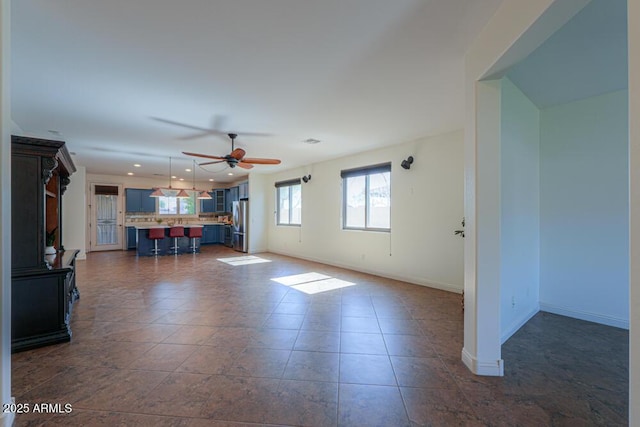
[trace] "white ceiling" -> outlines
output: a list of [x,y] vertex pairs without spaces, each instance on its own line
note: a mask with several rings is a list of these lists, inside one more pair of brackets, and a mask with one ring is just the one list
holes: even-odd
[[[501,0],[134,0],[21,0],[12,2],[12,113],[14,122],[28,135],[65,140],[77,164],[86,167],[89,173],[124,175],[130,171],[139,176],[168,175],[168,157],[174,157],[174,174],[192,163],[181,150],[224,156],[231,150],[225,132],[238,132],[237,145],[245,149],[248,157],[273,157],[282,159],[281,166],[257,166],[252,170],[259,173],[277,171],[462,128],[464,112],[464,52],[495,11]],[[228,176],[225,164],[208,166],[209,173],[198,168],[198,179],[215,177],[218,182],[237,178]],[[310,137],[323,141],[315,146],[301,142]],[[204,133],[174,122],[211,131]],[[253,137],[242,133],[267,134]]]
[[507,75],[531,100],[539,109],[576,100],[624,89],[628,87],[627,38],[627,0],[593,0],[568,22],[525,59],[510,70]]

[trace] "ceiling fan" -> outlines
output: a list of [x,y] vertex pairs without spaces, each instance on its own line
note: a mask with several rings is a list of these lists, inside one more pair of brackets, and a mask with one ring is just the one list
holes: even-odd
[[211,159],[215,159],[215,161],[211,161],[200,163],[198,164],[201,166],[225,162],[232,168],[237,166],[246,169],[252,169],[254,164],[276,165],[281,163],[281,160],[277,159],[257,158],[248,158],[244,157],[246,153],[243,149],[234,147],[235,141],[237,134],[233,133],[229,133],[228,135],[232,143],[232,149],[231,153],[224,156],[215,156],[203,154],[187,152],[182,153],[186,155]]

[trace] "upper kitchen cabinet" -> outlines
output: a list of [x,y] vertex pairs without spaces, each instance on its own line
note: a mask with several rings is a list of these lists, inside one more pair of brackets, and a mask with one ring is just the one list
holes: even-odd
[[239,183],[238,187],[239,195],[239,199],[248,199],[249,197],[248,181],[244,181],[246,182]]
[[234,186],[236,187],[232,187],[227,190],[227,207],[229,211],[232,211],[233,207],[233,202],[239,200],[239,186]]
[[156,213],[156,198],[149,196],[153,193],[153,189],[140,189],[129,188],[125,189],[126,207],[126,213],[135,213],[139,212],[152,213]]
[[226,199],[225,201],[226,189],[215,189],[208,194],[213,198],[209,199],[205,199],[201,200],[200,212],[204,213],[225,212],[226,210]]
[[204,199],[200,200],[200,212],[203,213],[211,213],[215,212],[215,192],[216,191],[207,193],[211,196],[211,199]]
[[215,212],[225,212],[229,210],[226,205],[226,190],[224,189],[215,189],[212,195],[214,198],[214,204]]

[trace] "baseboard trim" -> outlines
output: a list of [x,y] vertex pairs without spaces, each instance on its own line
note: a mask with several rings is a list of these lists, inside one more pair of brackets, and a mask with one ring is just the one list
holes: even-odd
[[472,373],[482,376],[504,376],[504,359],[479,361],[474,357],[464,348],[462,350],[462,361]]
[[253,254],[263,253],[268,252],[268,250],[264,248],[255,248],[257,249],[252,249],[248,251],[248,254],[252,255]]
[[592,322],[629,330],[629,320],[593,313],[573,309],[569,308],[541,302],[540,305],[540,310],[542,311]]
[[503,344],[512,336],[533,317],[540,311],[540,307],[537,303],[534,308],[528,312],[523,316],[512,323],[506,331],[503,331],[501,338],[501,344]]
[[[2,411],[0,414],[0,426],[5,427],[10,427],[13,425],[15,418],[15,413],[13,412],[6,412]],[[10,403],[15,404],[15,399],[13,396]]]
[[451,284],[434,281],[425,280],[413,277],[390,274],[385,272],[374,270],[337,262],[329,261],[324,259],[312,257],[302,256],[284,251],[269,249],[268,252],[276,254],[304,260],[309,261],[316,262],[332,266],[342,268],[390,279],[432,288],[454,293],[461,294],[464,287]]

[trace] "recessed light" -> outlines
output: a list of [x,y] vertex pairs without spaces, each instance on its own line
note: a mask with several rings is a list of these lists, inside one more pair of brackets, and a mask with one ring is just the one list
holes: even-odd
[[309,138],[307,139],[302,141],[303,143],[310,144],[316,144],[322,141],[313,138]]
[[178,177],[176,176],[171,176],[172,179],[176,179]]
[[133,166],[137,168],[141,167],[141,165],[139,164],[133,164]]
[[184,178],[179,178],[179,181],[184,181]]
[[234,174],[230,172],[229,171],[228,175],[231,176]]
[[187,172],[191,172],[192,170],[188,168],[184,170]]
[[212,182],[215,180],[212,178],[208,180],[211,182]]
[[135,174],[133,172],[129,172],[128,171],[127,175],[131,176]]

